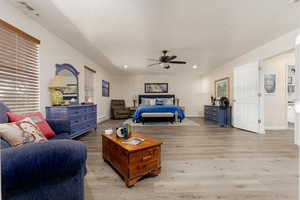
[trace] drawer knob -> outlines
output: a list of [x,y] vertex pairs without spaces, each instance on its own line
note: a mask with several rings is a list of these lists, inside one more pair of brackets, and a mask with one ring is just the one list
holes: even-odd
[[143,161],[151,159],[151,158],[150,154],[149,156],[146,156],[142,158]]

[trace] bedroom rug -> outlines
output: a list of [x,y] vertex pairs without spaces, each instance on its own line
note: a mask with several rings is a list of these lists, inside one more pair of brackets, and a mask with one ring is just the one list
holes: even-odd
[[171,122],[148,122],[144,124],[140,123],[135,123],[131,120],[133,119],[128,119],[123,123],[127,123],[131,125],[132,126],[176,126],[174,127],[179,126],[199,126],[201,125],[191,120],[186,118],[187,119],[184,119],[181,123],[179,122],[175,123],[174,121],[173,125]]

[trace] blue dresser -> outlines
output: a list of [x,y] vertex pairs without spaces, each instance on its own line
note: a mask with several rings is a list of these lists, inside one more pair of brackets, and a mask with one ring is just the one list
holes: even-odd
[[204,119],[212,122],[220,126],[231,126],[231,107],[226,108],[222,108],[218,106],[205,105],[204,108]]
[[46,116],[47,120],[61,120],[65,121],[64,128],[67,132],[69,132],[72,138],[76,137],[89,131],[94,130],[97,128],[97,105],[93,104],[86,104],[88,105],[84,105],[62,106],[56,106],[46,107]]

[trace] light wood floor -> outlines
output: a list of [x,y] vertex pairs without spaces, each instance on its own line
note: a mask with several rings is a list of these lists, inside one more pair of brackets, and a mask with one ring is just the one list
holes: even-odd
[[117,173],[107,164],[102,159],[101,132],[105,129],[111,127],[118,127],[123,121],[108,121],[100,125],[97,132],[87,134],[78,139],[88,145],[88,154],[86,184],[85,191],[87,200],[156,200],[187,200],[191,199],[212,200],[298,200],[298,149],[293,143],[293,132],[280,132],[258,135],[231,128],[221,128],[204,121],[199,118],[192,118],[202,126],[176,127],[136,127],[134,130],[164,142],[162,146],[162,172],[160,176],[143,179],[131,188],[127,188]]

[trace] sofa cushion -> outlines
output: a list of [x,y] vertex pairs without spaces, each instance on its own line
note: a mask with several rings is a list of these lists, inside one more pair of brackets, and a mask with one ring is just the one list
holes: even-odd
[[26,118],[23,120],[18,122],[10,123],[0,124],[0,134],[1,138],[2,138],[12,146],[17,146],[22,145],[27,143],[31,143],[45,141],[47,140],[44,136],[40,131],[38,127],[34,124],[30,118]]
[[61,139],[72,139],[70,135],[68,134],[70,133],[68,133],[64,132],[66,133],[61,133],[51,138],[50,140]]
[[32,119],[37,125],[46,138],[49,139],[55,136],[56,135],[43,116],[40,112],[36,112],[28,114],[17,114],[10,112],[7,113],[7,114],[11,122],[16,122],[24,119],[28,117]]

